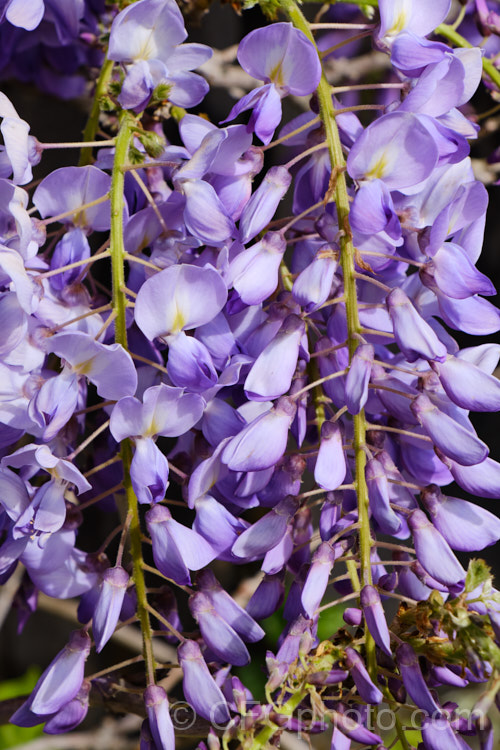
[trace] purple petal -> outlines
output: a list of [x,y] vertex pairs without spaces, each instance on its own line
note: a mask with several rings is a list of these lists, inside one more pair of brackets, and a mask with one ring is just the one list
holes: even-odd
[[[38,714],[51,714],[59,711],[62,706],[74,698],[80,689],[83,681],[85,661],[90,651],[90,639],[86,631],[74,631],[67,646],[58,654],[40,678],[32,696],[31,711]],[[15,713],[11,720],[15,723]]]
[[276,337],[266,346],[253,365],[244,383],[244,388],[247,398],[259,401],[274,400],[288,391],[291,385],[298,359],[300,342],[305,330],[304,322],[298,316],[290,315],[284,322]]
[[294,402],[286,397],[281,397],[273,408],[263,413],[251,422],[225,446],[222,456],[223,461],[232,471],[257,471],[271,467],[280,459],[285,451],[288,437],[288,431],[295,415],[296,409]]
[[204,593],[199,592],[190,597],[189,604],[192,613],[199,625],[204,640],[207,645],[222,662],[228,662],[237,666],[242,666],[248,663],[250,658],[247,648],[236,632],[217,612],[208,598]]
[[224,207],[213,188],[209,183],[199,180],[191,180],[182,181],[182,189],[186,199],[184,218],[187,228],[191,234],[202,242],[212,245],[223,242],[236,235],[236,230],[233,220],[227,215]]
[[296,95],[308,95],[315,89],[319,82],[321,71],[317,52],[304,33],[293,27],[291,23],[277,23],[251,32],[240,42],[238,52],[238,62],[254,78],[273,82],[286,91]]
[[369,459],[366,466],[366,479],[368,487],[370,509],[382,532],[386,534],[397,534],[401,528],[401,520],[391,507],[389,491],[388,478],[382,463],[376,459]]
[[321,430],[321,437],[320,446],[314,469],[314,478],[317,484],[324,489],[329,490],[335,490],[341,485],[345,478],[346,474],[346,462],[343,447],[343,437],[340,424],[336,422],[330,422],[328,421],[323,423]]
[[376,644],[390,657],[392,654],[390,643],[390,636],[385,615],[378,592],[373,586],[366,585],[361,589],[360,600],[367,627],[374,639]]
[[92,621],[92,630],[97,653],[99,653],[111,637],[118,621],[129,580],[129,576],[121,566],[117,566],[106,570],[103,575],[103,579]]
[[396,287],[387,296],[386,303],[394,328],[394,336],[401,350],[409,361],[413,362],[420,357],[425,359],[443,361],[447,353],[446,347],[439,339],[428,323],[421,317],[412,303],[403,290]]
[[425,711],[431,716],[438,717],[441,713],[441,709],[432,696],[424,680],[417,656],[409,644],[404,643],[399,645],[396,651],[396,658],[406,691],[411,698],[418,707]]
[[471,552],[483,549],[488,546],[496,543],[500,538],[500,520],[494,514],[475,504],[458,498],[444,496],[436,485],[430,485],[421,492],[422,499],[434,525],[448,543],[452,549]]
[[57,169],[44,178],[33,194],[33,201],[41,215],[44,218],[68,211],[75,211],[70,216],[62,220],[65,224],[71,224],[85,229],[90,227],[97,231],[105,231],[110,229],[110,216],[109,201],[80,211],[80,207],[109,193],[111,185],[111,177],[94,166],[84,167],[65,167]]
[[433,368],[438,374],[442,385],[446,393],[453,402],[464,409],[476,411],[500,411],[500,379],[486,373],[471,362],[457,357],[448,357],[443,363],[433,363]]
[[298,502],[295,497],[290,496],[281,501],[277,506],[242,533],[232,547],[232,552],[239,557],[244,558],[262,557],[266,552],[276,546],[281,540],[285,534],[289,520],[292,518],[298,506]]
[[174,51],[176,45],[181,43],[187,36],[182,16],[176,4],[162,0],[143,0],[126,8],[116,16],[111,27],[108,56],[111,60],[123,61],[157,59],[167,62],[169,57]]
[[488,446],[484,443],[472,432],[438,409],[426,395],[422,394],[412,402],[411,409],[436,446],[448,457],[464,465],[473,465],[482,462],[488,454]]
[[212,602],[216,610],[223,618],[245,641],[254,642],[261,640],[265,634],[264,630],[258,625],[250,614],[237,604],[233,598],[224,590],[210,570],[204,570],[197,575],[197,583],[200,588],[209,598]]
[[183,264],[169,267],[146,280],[140,289],[136,300],[135,317],[138,326],[149,339],[195,328],[212,320],[222,310],[227,298],[227,289],[219,273],[211,266],[201,267]]
[[314,553],[310,567],[302,590],[301,601],[305,612],[308,617],[313,617],[322,600],[327,587],[329,578],[335,559],[335,552],[328,543],[323,542]]
[[263,301],[274,292],[278,284],[279,269],[286,247],[286,243],[282,235],[276,232],[269,232],[258,242],[240,252],[230,264],[229,271],[231,282],[243,302],[248,305],[255,305]]
[[171,380],[174,384],[195,393],[201,393],[214,386],[217,381],[217,374],[210,354],[204,344],[182,331],[169,338],[168,372]]
[[157,685],[149,685],[144,692],[144,700],[149,724],[149,728],[155,744],[155,750],[174,750],[175,746],[175,736],[172,722],[169,711],[168,699],[163,688]]
[[368,386],[370,378],[374,355],[374,350],[372,345],[369,344],[358,346],[353,356],[345,382],[345,388],[346,404],[350,414],[358,414],[364,406],[368,398]]
[[350,671],[361,698],[370,704],[378,704],[383,700],[383,696],[380,690],[374,684],[369,676],[368,672],[360,656],[353,648],[349,647],[345,651],[346,662],[347,666]]
[[[115,400],[134,394],[137,387],[137,374],[130,354],[119,344],[105,345],[94,340],[88,335],[82,332],[65,332],[54,335],[48,342],[47,349],[65,359],[77,374],[86,376],[90,381],[96,385],[97,391],[103,398]],[[120,372],[120,378],[116,378],[116,372]]]
[[370,124],[354,143],[347,160],[347,168],[351,177],[356,180],[371,179],[381,179],[390,190],[398,189],[415,185],[429,176],[437,163],[437,147],[430,133],[413,113],[393,112],[381,117]]
[[414,510],[408,518],[408,523],[412,531],[416,553],[419,561],[425,570],[441,584],[456,586],[463,584],[465,577],[465,572],[443,537],[427,518],[421,510]]
[[291,183],[292,177],[290,173],[285,167],[277,166],[269,169],[263,180],[246,205],[241,217],[239,226],[240,230],[241,241],[245,244],[263,230],[273,217],[279,203],[287,191]]
[[185,640],[178,648],[178,656],[180,665],[183,671],[183,690],[186,699],[199,715],[206,719],[219,725],[227,723],[230,717],[227,703],[222,692],[211,675],[197,643],[191,640]]

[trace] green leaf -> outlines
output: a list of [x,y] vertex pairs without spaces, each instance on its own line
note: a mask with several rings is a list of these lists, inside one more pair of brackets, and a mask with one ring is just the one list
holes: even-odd
[[483,560],[479,559],[472,559],[469,563],[466,579],[465,588],[466,592],[470,592],[486,582],[491,580],[491,570]]

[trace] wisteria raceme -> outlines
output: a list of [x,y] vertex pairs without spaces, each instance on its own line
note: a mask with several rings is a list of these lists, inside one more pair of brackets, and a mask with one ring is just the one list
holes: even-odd
[[[499,98],[500,3],[492,0],[377,0],[334,3],[330,9],[302,9],[292,0],[259,3],[270,18],[240,40],[230,93],[243,91],[222,122],[212,122],[203,101],[221,58],[207,45],[188,41],[184,11],[197,17],[207,9],[170,0],[0,0],[0,74],[68,99],[93,90],[82,143],[42,143],[8,95],[0,93],[0,533],[0,582],[17,608],[19,633],[36,613],[38,596],[77,600],[79,625],[9,720],[54,735],[78,727],[94,704],[141,716],[140,750],[174,750],[176,734],[199,738],[199,749],[277,747],[283,732],[330,733],[332,750],[363,747],[441,750],[494,747],[494,704],[500,707],[500,599],[485,561],[463,558],[499,542],[500,524],[490,499],[500,498],[500,467],[470,413],[499,411],[498,344],[463,342],[463,334],[492,337],[500,328],[494,283],[479,268],[489,196],[480,179],[494,171],[498,157],[469,156],[497,110],[482,106],[488,92]],[[91,649],[100,655],[123,627],[142,633],[142,653],[89,675],[84,672]],[[67,146],[81,151],[73,165],[47,170],[44,152]],[[183,729],[174,688],[179,680],[194,722]],[[461,698],[475,685],[473,708],[464,714]],[[286,97],[302,113],[285,122]],[[345,76],[336,59],[345,52],[352,64]],[[161,662],[157,639],[172,657]],[[367,74],[364,60],[381,60]],[[389,731],[381,716],[391,712]]]

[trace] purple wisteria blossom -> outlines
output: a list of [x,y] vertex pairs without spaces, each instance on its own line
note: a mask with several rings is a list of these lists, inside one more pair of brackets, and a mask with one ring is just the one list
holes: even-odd
[[264,144],[270,143],[274,132],[281,120],[281,99],[289,93],[301,96],[309,94],[315,89],[320,79],[321,71],[317,52],[304,34],[289,23],[278,23],[264,28],[255,30],[246,36],[239,46],[238,60],[243,69],[256,79],[264,80],[265,84],[244,97],[232,108],[227,120],[233,119],[240,113],[249,109],[253,110],[248,129],[255,132]]

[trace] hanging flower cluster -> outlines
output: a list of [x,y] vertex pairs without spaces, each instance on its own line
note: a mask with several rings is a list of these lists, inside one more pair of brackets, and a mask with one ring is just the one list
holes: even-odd
[[[108,4],[94,0],[5,0],[0,3],[0,37],[19,41],[2,47],[2,69],[65,97],[76,94],[81,66],[102,65],[95,98],[107,111],[110,140],[95,141],[99,118],[90,119],[79,166],[58,168],[33,186],[32,171],[52,144],[40,143],[6,96],[1,94],[0,237],[0,583],[6,583],[20,563],[26,570],[17,598],[21,605],[20,629],[36,608],[37,592],[61,599],[79,597],[79,629],[43,673],[32,694],[11,719],[21,727],[44,723],[48,734],[69,731],[84,719],[95,688],[106,690],[106,678],[84,675],[91,647],[100,653],[123,622],[139,621],[144,642],[142,750],[174,750],[175,734],[152,645],[157,636],[176,646],[185,699],[204,722],[209,750],[233,740],[250,749],[277,743],[283,730],[332,733],[332,749],[393,746],[370,721],[373,706],[390,706],[402,748],[411,748],[398,711],[414,705],[423,750],[464,750],[473,734],[485,750],[495,742],[486,714],[500,688],[500,598],[485,564],[475,559],[466,570],[455,553],[479,551],[500,540],[500,520],[474,498],[500,498],[500,467],[476,432],[469,414],[500,410],[499,345],[487,342],[460,349],[452,332],[489,337],[500,329],[500,311],[487,299],[496,289],[478,267],[488,202],[486,188],[474,176],[468,151],[479,127],[463,113],[486,71],[490,88],[499,87],[500,76],[481,50],[445,23],[451,0],[381,0],[370,24],[352,2],[348,16],[387,58],[391,77],[365,86],[385,95],[384,104],[342,106],[327,81],[311,28],[293,0],[276,4],[289,17],[250,32],[239,45],[238,62],[260,85],[241,98],[221,124],[184,111],[202,102],[209,85],[195,70],[211,56],[210,47],[186,42],[184,20],[175,0],[146,0]],[[282,611],[282,634],[266,655],[266,701],[257,702],[232,669],[259,659],[256,645],[266,637],[265,619]],[[115,514],[120,525],[91,552],[79,549],[78,534],[90,505]],[[482,696],[468,723],[441,695],[441,686],[464,687],[484,682]],[[229,594],[217,578],[221,562],[257,574],[245,602]],[[343,605],[345,626],[321,641],[317,632],[322,611]],[[282,127],[282,99],[289,95],[310,97],[310,109]],[[476,3],[480,27],[497,34],[495,3]],[[264,153],[278,141],[291,150],[288,162],[268,168]],[[178,121],[179,144],[168,143],[161,125],[165,116]],[[274,218],[286,194],[293,209],[290,218]],[[401,607],[391,623],[387,613],[392,599]],[[461,19],[466,33],[472,21],[466,4]],[[96,273],[110,264],[110,283]],[[470,499],[455,498],[454,481]],[[246,125],[229,123],[246,111]]]

